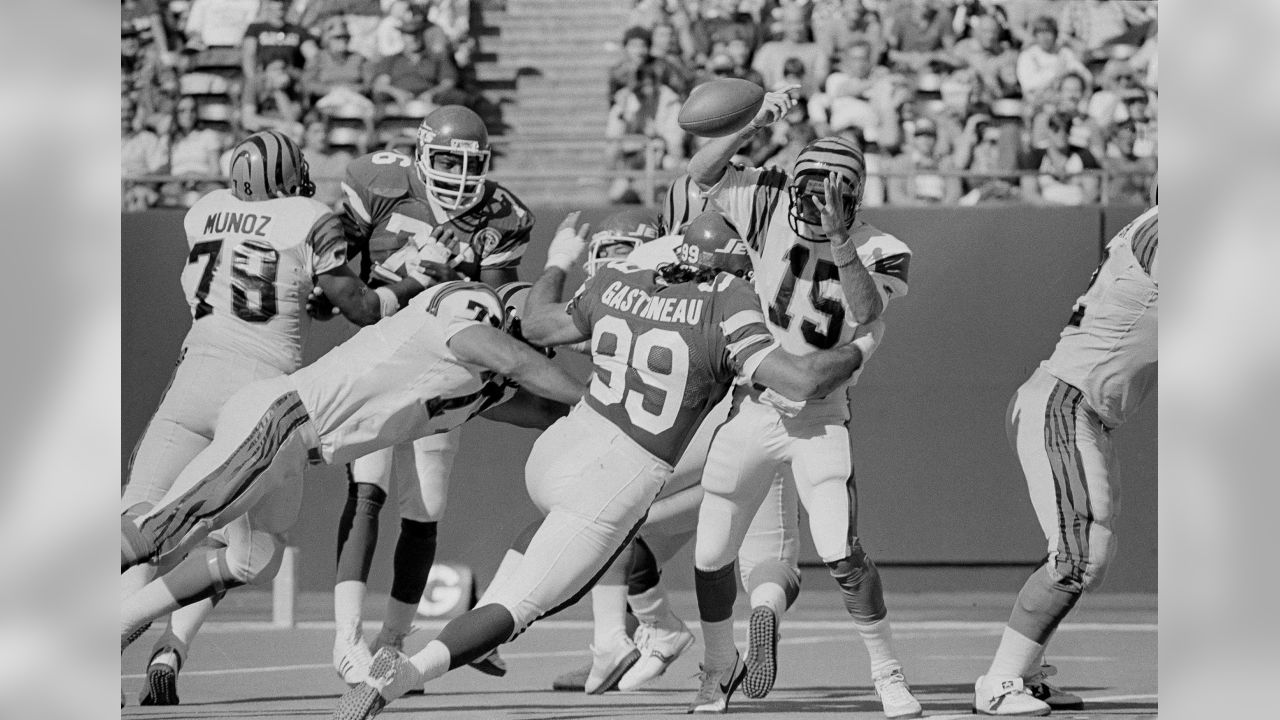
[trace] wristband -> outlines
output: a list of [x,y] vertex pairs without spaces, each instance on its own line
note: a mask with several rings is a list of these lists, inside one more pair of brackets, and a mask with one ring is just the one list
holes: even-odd
[[846,233],[842,242],[838,239],[832,240],[831,244],[833,259],[838,267],[844,267],[852,265],[857,262],[861,266],[862,262],[855,244]]
[[380,305],[380,316],[385,318],[393,314],[399,310],[401,306],[400,302],[396,295],[389,287],[383,286],[375,289],[374,292],[378,297]]

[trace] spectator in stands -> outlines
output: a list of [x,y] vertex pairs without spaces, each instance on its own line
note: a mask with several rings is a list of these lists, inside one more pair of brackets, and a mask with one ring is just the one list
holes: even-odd
[[448,42],[456,64],[460,69],[470,65],[476,43],[470,32],[470,0],[425,0],[425,19],[433,27],[438,28]]
[[729,39],[724,45],[724,54],[728,56],[733,64],[729,76],[748,80],[765,88],[765,82],[761,74],[750,66],[752,52],[750,43],[747,39],[735,36]]
[[428,109],[447,104],[468,104],[468,98],[456,88],[458,73],[448,48],[437,44],[433,47],[428,47],[425,40],[427,25],[416,17],[400,28],[404,49],[400,54],[382,59],[373,69],[372,94],[375,103],[388,103],[402,110],[407,103],[416,100],[425,103]]
[[304,27],[285,21],[286,3],[282,0],[262,0],[258,18],[246,28],[242,45],[242,67],[246,85],[253,84],[259,71],[275,60],[283,60],[286,71],[296,77],[300,76],[305,62],[317,53],[316,43]]
[[[848,127],[856,127],[865,139],[883,146],[896,145],[898,133],[888,131],[895,123],[897,105],[905,98],[906,89],[896,84],[887,69],[873,64],[871,45],[859,39],[848,48],[841,60],[839,69],[827,76],[823,93],[815,96],[809,103],[809,114],[820,135],[835,134]],[[887,136],[894,139],[887,141]]]
[[953,157],[953,167],[975,173],[1009,173],[1003,176],[966,178],[961,180],[961,190],[963,194],[958,200],[959,205],[973,205],[990,202],[1017,200],[1020,191],[1016,174],[1018,159],[1019,132],[1015,126],[1010,125],[1003,128],[993,123],[989,115],[979,113],[970,117],[958,142]]
[[1055,85],[1053,93],[1043,96],[1043,103],[1031,122],[1031,146],[1037,148],[1047,147],[1051,142],[1051,132],[1048,128],[1049,119],[1056,116],[1068,116],[1071,120],[1069,136],[1072,145],[1088,148],[1097,157],[1103,150],[1102,134],[1100,129],[1091,119],[1087,112],[1089,101],[1088,80],[1076,73],[1067,73],[1061,77]]
[[1136,123],[1132,120],[1125,120],[1115,125],[1112,129],[1102,164],[1110,173],[1106,196],[1106,202],[1144,204],[1150,195],[1157,168],[1155,156],[1141,156],[1136,152],[1137,132]]
[[931,173],[933,171],[953,169],[953,160],[945,153],[941,151],[937,143],[937,126],[929,118],[920,118],[915,122],[912,135],[904,152],[887,167],[893,175],[887,182],[888,196],[890,204],[935,204],[956,202],[960,195],[958,178]]
[[[658,70],[653,62],[640,65],[628,85],[617,91],[610,109],[605,134],[611,141],[608,152],[610,169],[640,169],[644,167],[647,153],[652,153],[659,167],[668,168],[675,167],[686,157],[685,148],[686,137],[676,121],[681,103],[679,96],[670,88],[661,83]],[[610,202],[638,201],[629,179],[620,176],[614,182],[609,192]]]
[[651,44],[651,33],[643,27],[631,26],[624,31],[622,39],[623,58],[610,69],[607,89],[609,97],[612,101],[618,91],[632,82],[639,68],[649,60]]
[[830,72],[829,56],[819,45],[809,39],[809,24],[805,5],[786,5],[783,9],[780,23],[782,38],[763,43],[755,54],[751,67],[761,75],[765,89],[777,91],[783,84],[783,67],[788,59],[798,59],[804,66],[808,81],[803,88],[803,96],[807,97],[819,90],[819,84]]
[[1126,60],[1114,59],[1107,62],[1100,76],[1099,82],[1100,86],[1089,99],[1087,112],[1092,121],[1105,132],[1109,132],[1113,125],[1128,119],[1127,108],[1123,100],[1141,92],[1137,75]]
[[[798,122],[785,125],[783,132],[784,140],[783,144],[770,143],[766,152],[761,154],[758,158],[754,157],[757,166],[778,168],[787,172],[791,171],[800,152],[807,144],[817,139],[818,135],[811,124],[807,122]],[[797,104],[796,108],[802,108]]]
[[165,169],[169,161],[169,149],[164,140],[150,127],[149,118],[130,101],[122,102],[121,113],[121,172],[124,177],[133,177],[158,174]]
[[988,14],[975,19],[972,36],[957,41],[950,52],[950,61],[955,67],[972,69],[981,79],[985,94],[984,100],[988,102],[1018,94],[1017,62],[1018,54],[1002,37],[1004,31],[995,15]]
[[701,63],[709,62],[710,58],[725,47],[732,39],[741,39],[747,43],[748,52],[759,44],[761,29],[758,23],[748,14],[739,12],[736,0],[705,0],[695,15],[691,13],[689,28],[695,59]]
[[940,88],[941,107],[932,111],[929,117],[937,124],[938,151],[948,155],[954,152],[968,119],[977,112],[989,112],[989,106],[981,100],[984,93],[981,80],[973,70],[958,70],[941,79]]
[[314,114],[307,117],[302,149],[308,164],[310,177],[316,186],[315,199],[333,207],[344,196],[340,185],[345,175],[346,165],[354,158],[351,153],[343,151],[334,151],[329,144],[329,129],[327,123],[321,118]]
[[1076,72],[1086,78],[1092,76],[1072,50],[1059,44],[1057,23],[1052,18],[1045,16],[1035,20],[1032,25],[1035,43],[1022,49],[1017,62],[1017,76],[1024,97],[1033,102],[1041,101],[1041,96],[1051,90],[1060,77],[1070,72]]
[[1104,59],[1107,55],[1106,45],[1125,34],[1132,26],[1140,24],[1146,20],[1145,3],[1137,2],[1117,2],[1097,0],[1073,0],[1064,4],[1058,18],[1063,41],[1085,62]]
[[859,28],[867,11],[861,0],[813,0],[810,27],[813,38],[828,58],[840,57],[855,40],[865,39],[865,33]]
[[911,0],[906,4],[901,5],[898,12],[886,19],[885,36],[888,41],[890,58],[893,64],[919,71],[927,70],[936,62],[945,60],[955,38],[951,26],[952,9],[942,0]]
[[1136,92],[1125,97],[1125,114],[1134,123],[1136,135],[1134,151],[1139,157],[1156,157],[1158,146],[1158,135],[1157,131],[1158,119],[1158,103],[1149,102],[1153,98],[1144,92]]
[[201,52],[201,64],[240,64],[242,60],[240,45],[247,29],[257,15],[259,0],[193,0],[187,18],[185,29],[188,49]]
[[122,0],[121,11],[122,35],[125,28],[130,29],[147,42],[154,42],[161,53],[167,55],[171,51],[161,12],[155,0]]
[[376,31],[376,46],[375,59],[385,58],[401,54],[404,49],[404,42],[401,30],[404,26],[423,21],[408,0],[393,0],[388,6],[386,14],[380,18]]
[[297,82],[287,69],[285,60],[277,58],[270,61],[257,75],[252,85],[247,87],[242,99],[241,123],[245,130],[251,132],[271,129],[278,130],[297,140],[301,140],[303,129],[300,123],[302,114],[301,95],[297,86]]
[[1085,148],[1071,145],[1069,135],[1072,119],[1069,115],[1063,114],[1049,118],[1048,125],[1051,132],[1049,146],[1045,148],[1033,148],[1022,156],[1019,169],[1037,171],[1037,175],[1024,175],[1021,179],[1022,196],[1027,202],[1066,205],[1078,205],[1096,202],[1099,198],[1099,181],[1097,175],[1084,175],[1085,171],[1098,169],[1099,165],[1095,157]]
[[693,84],[694,75],[682,52],[676,29],[671,23],[663,21],[654,25],[651,31],[651,42],[649,54],[665,71],[664,83],[673,89],[682,97],[686,97]]
[[190,96],[184,96],[178,101],[168,137],[169,157],[169,173],[174,176],[204,178],[219,176],[219,156],[224,148],[224,139],[217,131],[200,127],[198,122],[196,100]]
[[302,79],[303,88],[309,100],[321,109],[352,105],[364,108],[371,116],[373,109],[372,102],[364,95],[367,64],[366,58],[349,50],[350,35],[344,19],[339,16],[332,16],[324,22],[322,33],[322,49],[307,60]]
[[363,56],[370,61],[379,59],[377,31],[383,19],[386,0],[307,0],[297,20],[298,24],[310,29],[317,28],[330,17],[340,17],[344,20],[351,35],[350,50]]

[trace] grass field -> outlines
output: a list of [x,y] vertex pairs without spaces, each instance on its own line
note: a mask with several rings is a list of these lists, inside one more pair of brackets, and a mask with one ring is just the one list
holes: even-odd
[[[135,706],[155,628],[137,642],[122,657],[122,687],[129,700],[123,718],[328,718],[343,687],[331,668],[332,624],[324,621],[327,599],[321,594],[301,600],[298,627],[282,629],[252,618],[263,602],[249,595],[220,609],[199,639],[180,680],[181,707],[139,708]],[[505,678],[492,678],[463,667],[429,686],[427,694],[400,699],[382,713],[389,718],[435,717],[465,720],[566,720],[576,718],[665,718],[683,714],[696,689],[701,643],[693,645],[649,691],[592,696],[550,691],[553,678],[586,662],[591,623],[584,603],[536,626],[502,649],[511,671]],[[1081,719],[1151,717],[1158,711],[1156,602],[1154,596],[1102,595],[1084,600],[1051,644],[1049,658],[1060,670],[1054,681],[1086,697],[1086,708],[1054,715]],[[779,676],[774,691],[764,700],[750,700],[736,693],[729,712],[768,718],[881,718],[880,706],[871,690],[866,655],[834,593],[808,592],[783,621]],[[985,669],[998,640],[1011,596],[992,594],[890,595],[889,604],[899,651],[908,678],[929,717],[968,717],[973,681]],[[673,597],[678,614],[691,621],[697,617],[691,592],[680,592]],[[411,651],[422,646],[443,624],[434,620],[407,641]],[[378,631],[375,623],[365,631],[368,638]],[[369,607],[381,607],[380,599],[370,599]],[[747,616],[740,597],[739,618]]]

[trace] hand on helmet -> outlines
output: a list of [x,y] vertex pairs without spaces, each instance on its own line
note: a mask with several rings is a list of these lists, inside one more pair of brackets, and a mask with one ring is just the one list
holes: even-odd
[[761,107],[751,122],[750,127],[760,129],[779,121],[796,103],[796,99],[792,96],[792,92],[799,89],[800,85],[790,85],[776,91],[766,93]]
[[819,200],[815,197],[814,202],[819,212],[822,230],[825,236],[832,241],[845,237],[848,233],[847,211],[844,192],[845,186],[844,180],[833,170],[823,182],[823,199]]
[[587,244],[587,238],[590,228],[590,223],[585,223],[575,228],[581,211],[573,211],[568,214],[560,224],[548,250],[546,268],[557,267],[566,272],[572,267],[578,264]]

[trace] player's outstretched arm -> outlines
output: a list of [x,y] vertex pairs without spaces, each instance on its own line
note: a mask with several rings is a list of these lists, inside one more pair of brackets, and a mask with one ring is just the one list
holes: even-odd
[[850,235],[849,228],[853,220],[851,214],[853,209],[846,206],[844,188],[845,183],[834,170],[823,182],[824,199],[817,203],[824,234],[830,242],[834,261],[837,267],[840,288],[851,311],[852,319],[859,324],[865,324],[877,319],[884,310],[884,302]]
[[541,346],[552,346],[579,342],[589,337],[578,328],[560,301],[569,268],[579,263],[582,253],[585,248],[589,224],[575,227],[581,212],[575,211],[568,214],[561,223],[550,245],[545,270],[531,288],[521,318],[521,330],[526,340]]
[[765,386],[795,401],[803,401],[824,397],[851,377],[861,366],[864,354],[857,343],[850,343],[831,350],[815,352],[804,356],[793,355],[779,348],[772,351],[762,360],[752,376],[753,381]]
[[558,419],[566,415],[570,409],[569,405],[544,398],[521,389],[510,400],[501,403],[481,413],[483,417],[493,420],[527,428],[544,429],[548,427]]
[[345,263],[317,277],[317,284],[327,300],[352,322],[362,326],[371,324],[403,307],[413,296],[424,290],[424,284],[417,279],[408,278],[372,291]]
[[790,94],[800,86],[789,86],[780,90],[767,93],[760,109],[750,123],[740,130],[727,136],[712,139],[700,148],[690,160],[687,171],[691,177],[704,191],[717,184],[724,173],[730,160],[742,144],[759,130],[770,125],[783,117],[796,101]]
[[514,381],[524,389],[537,395],[565,404],[575,404],[585,392],[585,386],[570,376],[544,356],[526,344],[495,328],[485,325],[473,325],[455,333],[448,342],[448,346],[461,361],[486,368]]

